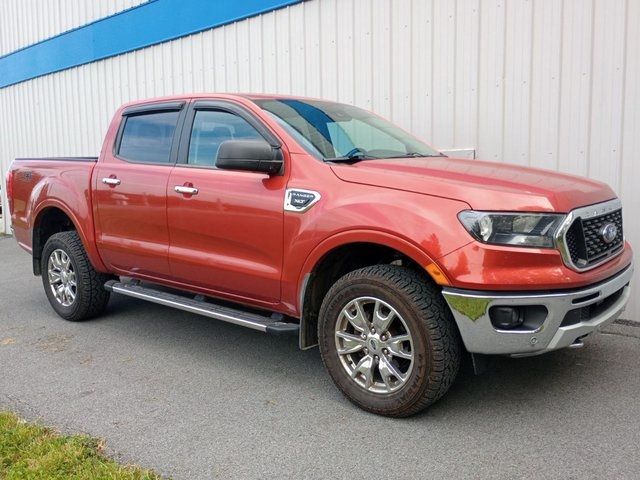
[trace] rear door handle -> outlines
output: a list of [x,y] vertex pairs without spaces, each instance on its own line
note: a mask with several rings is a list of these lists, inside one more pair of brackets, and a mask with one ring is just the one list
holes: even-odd
[[102,183],[112,186],[116,186],[121,184],[121,180],[120,180],[116,178],[108,177],[104,177],[106,178],[102,178]]
[[174,188],[177,193],[185,194],[190,195],[197,195],[198,193],[198,189],[194,187],[176,185]]

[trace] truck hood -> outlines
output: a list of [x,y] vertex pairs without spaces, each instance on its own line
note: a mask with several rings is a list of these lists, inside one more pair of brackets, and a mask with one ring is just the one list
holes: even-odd
[[351,165],[335,164],[331,166],[335,175],[343,181],[413,192],[463,201],[477,210],[529,211],[567,212],[578,207],[602,202],[616,197],[615,193],[604,183],[576,176],[545,170],[491,162],[440,157],[422,158],[418,157],[362,161]]

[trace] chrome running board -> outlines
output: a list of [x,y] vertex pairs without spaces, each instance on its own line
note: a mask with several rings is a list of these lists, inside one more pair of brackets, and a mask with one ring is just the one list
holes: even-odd
[[234,324],[272,334],[299,334],[299,324],[282,321],[282,315],[276,314],[265,316],[251,312],[210,303],[202,295],[192,298],[172,293],[162,290],[158,290],[148,286],[143,286],[136,282],[126,283],[112,280],[105,283],[104,288],[111,292],[143,300]]

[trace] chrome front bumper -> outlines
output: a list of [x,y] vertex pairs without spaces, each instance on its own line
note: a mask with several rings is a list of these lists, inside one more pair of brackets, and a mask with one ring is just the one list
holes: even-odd
[[[624,310],[630,295],[629,283],[633,273],[633,266],[629,265],[626,269],[609,279],[594,285],[572,290],[542,293],[534,292],[489,292],[471,291],[452,288],[443,288],[443,294],[453,314],[467,350],[472,353],[510,355],[516,356],[535,355],[566,347],[576,343],[579,339],[613,322]],[[534,329],[500,330],[495,328],[491,321],[489,312],[492,306],[512,306],[525,307],[534,305],[546,307],[547,313],[543,322]],[[591,306],[594,311],[594,315],[576,322],[569,322],[564,319],[571,310]]]

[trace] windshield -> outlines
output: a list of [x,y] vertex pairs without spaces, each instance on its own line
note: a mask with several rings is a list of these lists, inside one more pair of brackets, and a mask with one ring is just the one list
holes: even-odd
[[269,113],[303,146],[319,157],[329,161],[336,160],[387,158],[413,156],[441,156],[440,153],[391,123],[364,110],[348,105],[322,101],[293,99],[270,99],[268,100],[254,100],[256,104]]

